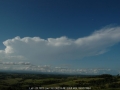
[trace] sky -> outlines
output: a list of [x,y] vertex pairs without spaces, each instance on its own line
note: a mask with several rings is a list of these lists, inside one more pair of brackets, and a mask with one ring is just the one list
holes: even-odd
[[91,74],[104,74],[102,73],[116,74],[120,73],[120,65],[119,67],[120,59],[120,4],[119,6],[120,0],[63,0],[1,0],[0,3],[0,70],[25,70],[27,71],[31,70],[41,72],[51,72],[68,73]]

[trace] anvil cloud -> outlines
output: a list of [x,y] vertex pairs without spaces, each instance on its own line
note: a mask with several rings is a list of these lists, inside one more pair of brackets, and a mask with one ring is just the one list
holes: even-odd
[[57,38],[53,38],[43,39],[39,37],[27,37],[21,38],[18,36],[12,39],[9,39],[3,42],[4,46],[5,44],[5,48],[4,50],[0,50],[0,59],[1,61],[10,60],[25,60],[29,62],[37,61],[38,62],[44,62],[44,60],[72,60],[79,59],[83,57],[85,57],[97,55],[102,54],[108,51],[108,48],[120,42],[120,28],[119,26],[117,27],[106,27],[99,30],[97,30],[90,35],[85,37],[83,37],[76,39],[72,39],[65,36],[64,36]]

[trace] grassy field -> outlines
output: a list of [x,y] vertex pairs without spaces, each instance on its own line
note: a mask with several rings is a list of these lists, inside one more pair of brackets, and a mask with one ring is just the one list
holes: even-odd
[[0,73],[0,90],[46,90],[44,89],[49,90],[120,90],[120,76],[118,75],[114,76],[107,74],[96,76],[88,76],[72,75],[56,75],[40,74],[26,74],[10,73]]

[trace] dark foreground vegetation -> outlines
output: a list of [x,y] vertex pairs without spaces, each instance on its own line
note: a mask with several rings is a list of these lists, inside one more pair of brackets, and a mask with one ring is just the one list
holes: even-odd
[[107,74],[100,75],[94,76],[71,75],[61,75],[45,74],[33,74],[11,73],[0,73],[0,90],[89,90],[87,89],[94,90],[120,90],[120,76],[118,75],[114,76]]

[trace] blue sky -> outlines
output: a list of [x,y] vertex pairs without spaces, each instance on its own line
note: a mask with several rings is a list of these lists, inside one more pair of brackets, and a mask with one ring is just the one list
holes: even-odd
[[[89,69],[87,68],[96,69],[100,68],[105,69],[112,69],[117,70],[118,74],[120,70],[119,64],[120,62],[120,38],[119,40],[120,34],[120,9],[119,0],[62,0],[7,0],[1,0],[0,3],[0,62],[9,63],[30,62],[31,64],[38,65],[50,65],[56,67],[61,67],[78,68],[82,68]],[[3,65],[7,68],[9,66]],[[25,68],[29,68],[28,66]]]

